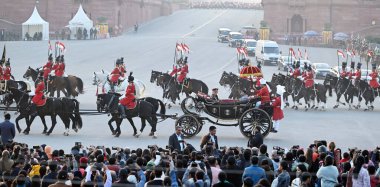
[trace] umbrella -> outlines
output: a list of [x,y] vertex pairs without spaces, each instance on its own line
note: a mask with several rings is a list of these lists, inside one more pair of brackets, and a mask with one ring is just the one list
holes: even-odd
[[339,41],[345,41],[349,38],[345,37],[336,36],[335,35],[333,39]]
[[240,72],[240,77],[244,78],[247,77],[251,76],[258,77],[262,77],[263,75],[261,71],[258,67],[254,66],[247,66],[243,68],[242,68]]
[[320,34],[318,32],[314,31],[310,30],[312,31],[308,31],[304,33],[304,36],[309,37],[319,36],[318,35]]
[[334,34],[334,38],[337,37],[342,38],[346,38],[350,37],[346,34],[342,32],[337,32],[339,33]]

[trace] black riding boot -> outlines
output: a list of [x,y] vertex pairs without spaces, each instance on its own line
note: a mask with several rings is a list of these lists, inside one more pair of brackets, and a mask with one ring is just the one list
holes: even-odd
[[115,87],[115,83],[110,83],[111,91],[112,92],[114,93],[115,92],[115,88],[113,87]]
[[36,117],[38,115],[37,111],[36,106],[34,103],[30,103],[30,112],[32,117]]
[[119,107],[119,110],[121,114],[120,117],[122,119],[126,118],[125,109],[126,108],[122,105],[117,106]]

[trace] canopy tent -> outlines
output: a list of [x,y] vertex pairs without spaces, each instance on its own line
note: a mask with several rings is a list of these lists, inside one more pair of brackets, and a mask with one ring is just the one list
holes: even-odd
[[38,12],[37,8],[35,6],[33,12],[31,16],[26,22],[22,23],[22,36],[24,40],[26,39],[25,36],[27,32],[31,38],[32,36],[32,39],[36,32],[37,33],[41,32],[42,34],[42,40],[49,40],[49,23],[42,19]]
[[69,28],[71,32],[70,38],[78,38],[78,31],[81,30],[82,32],[81,34],[83,34],[83,31],[85,28],[87,31],[87,35],[89,36],[90,29],[93,28],[93,21],[87,16],[82,7],[82,5],[80,5],[78,10],[74,17],[69,21],[69,25],[65,27],[69,27]]
[[262,77],[263,75],[261,71],[258,67],[254,66],[247,66],[243,68],[242,69],[240,72],[240,77],[243,78],[252,77],[250,76],[255,77]]

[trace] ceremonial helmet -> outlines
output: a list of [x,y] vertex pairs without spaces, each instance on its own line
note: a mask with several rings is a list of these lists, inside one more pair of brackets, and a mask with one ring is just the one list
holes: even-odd
[[59,62],[60,60],[60,56],[57,56],[55,62]]
[[6,61],[5,66],[10,66],[10,58],[8,58],[7,63]]
[[308,66],[306,62],[304,64],[304,69],[307,70],[308,68]]
[[350,68],[353,69],[355,68],[355,63],[356,62],[352,61],[351,62]]
[[292,68],[295,69],[296,68],[296,64],[295,60],[292,64]]
[[361,69],[362,62],[361,64],[360,61],[357,65],[357,69]]
[[121,64],[120,59],[117,59],[116,61],[116,65],[120,65]]
[[61,55],[60,62],[64,62],[64,55]]
[[132,76],[133,72],[130,72],[130,75],[128,77],[128,82],[133,82],[134,81],[134,77]]
[[297,61],[296,64],[296,68],[300,68],[300,61]]
[[121,57],[120,60],[120,64],[124,64],[124,57]]
[[342,62],[342,67],[346,68],[345,67],[347,66],[347,62]]
[[185,63],[189,62],[187,61],[188,57],[185,57],[183,61],[183,63],[187,64]]
[[312,71],[312,68],[310,63],[307,68],[308,71]]
[[377,66],[374,62],[372,65],[372,70],[376,70],[376,66]]
[[49,61],[52,61],[53,59],[52,54],[50,54],[48,58]]

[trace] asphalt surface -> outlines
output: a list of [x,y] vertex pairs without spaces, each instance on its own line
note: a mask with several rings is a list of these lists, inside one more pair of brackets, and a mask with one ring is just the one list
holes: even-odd
[[[141,26],[138,33],[129,33],[119,37],[105,40],[89,41],[63,41],[67,49],[65,54],[66,68],[66,73],[81,77],[85,84],[85,93],[77,98],[81,103],[81,109],[95,109],[96,95],[95,97],[96,88],[92,85],[93,71],[112,70],[116,58],[125,57],[127,71],[133,71],[135,77],[145,82],[147,89],[145,96],[161,98],[162,89],[149,82],[151,70],[166,71],[172,68],[175,42],[184,42],[190,47],[189,62],[189,77],[201,79],[207,84],[209,88],[219,87],[219,98],[227,98],[229,90],[218,85],[222,71],[237,72],[236,50],[216,41],[217,32],[219,27],[227,27],[237,31],[243,26],[253,24],[257,27],[263,18],[263,12],[255,10],[199,10],[193,9],[176,12],[172,15],[156,19]],[[274,146],[289,147],[296,145],[307,146],[315,140],[335,141],[337,146],[345,149],[349,147],[372,148],[378,145],[379,120],[380,104],[379,97],[375,102],[375,110],[368,112],[362,110],[348,110],[348,106],[341,106],[337,109],[331,109],[335,102],[335,96],[328,98],[327,111],[309,111],[285,109],[285,118],[281,123],[280,131],[276,134],[271,134],[264,140],[270,147]],[[42,135],[42,124],[38,118],[32,125],[30,135],[17,134],[16,141],[25,142],[31,145],[47,144],[68,150],[75,142],[79,141],[86,145],[98,145],[128,147],[135,148],[155,144],[166,146],[169,137],[174,131],[174,120],[169,119],[158,124],[157,128],[158,139],[153,139],[148,136],[150,129],[149,124],[140,138],[135,138],[131,127],[127,122],[123,122],[121,135],[118,139],[112,136],[107,124],[109,118],[106,114],[100,116],[82,116],[85,126],[77,133],[71,131],[68,137],[63,136],[64,128],[60,119],[51,136]],[[12,70],[15,77],[21,79],[28,66],[35,67],[40,67],[47,61],[47,41],[40,42],[7,42],[7,57],[11,57]],[[237,127],[216,127],[220,146],[246,146],[247,139],[243,137]],[[316,48],[307,48],[311,62],[327,62],[332,66],[337,64],[336,49]],[[187,141],[198,148],[201,136],[207,133],[210,124],[207,122],[201,133]],[[270,79],[271,75],[278,72],[277,67],[264,66],[263,71],[266,78]],[[167,110],[167,114],[183,114],[177,105]],[[134,118],[135,123],[138,129],[140,128],[140,119]],[[290,46],[281,46],[285,54]],[[21,127],[25,130],[25,122],[21,122]],[[295,49],[299,48],[303,51],[303,47],[294,46]],[[51,122],[48,118],[47,122],[50,127]],[[1,47],[5,42],[0,42]]]

